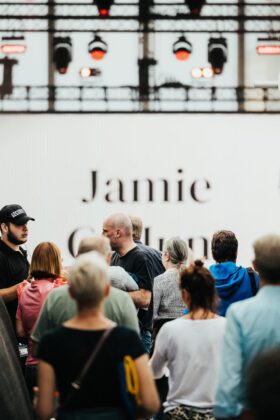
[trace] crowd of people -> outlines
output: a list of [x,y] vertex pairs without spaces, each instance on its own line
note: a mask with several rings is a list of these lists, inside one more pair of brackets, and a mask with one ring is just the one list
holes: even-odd
[[254,241],[253,269],[237,265],[238,242],[234,232],[223,230],[214,233],[211,244],[214,263],[207,269],[201,260],[195,260],[185,240],[179,237],[173,237],[166,241],[161,252],[141,242],[142,222],[140,218],[122,213],[113,214],[104,221],[101,235],[81,239],[76,258],[70,267],[63,267],[61,253],[53,242],[42,242],[35,247],[30,264],[22,245],[28,240],[28,221],[34,221],[19,204],[5,205],[0,211],[0,335],[1,339],[0,416],[2,420],[48,420],[54,418],[60,420],[117,420],[149,418],[171,420],[212,420],[216,419],[273,420],[278,418],[278,396],[280,389],[280,330],[278,326],[280,311],[280,235],[271,234]]

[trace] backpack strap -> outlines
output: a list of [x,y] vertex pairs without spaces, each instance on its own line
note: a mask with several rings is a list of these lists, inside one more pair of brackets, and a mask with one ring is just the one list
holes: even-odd
[[257,293],[256,278],[255,280],[254,270],[250,267],[248,267],[247,270],[249,276],[252,292],[252,296],[255,296]]

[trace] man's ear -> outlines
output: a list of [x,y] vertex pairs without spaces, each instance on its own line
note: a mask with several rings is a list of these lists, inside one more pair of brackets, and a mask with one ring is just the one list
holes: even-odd
[[7,233],[8,231],[8,227],[6,223],[1,223],[1,230],[3,233]]

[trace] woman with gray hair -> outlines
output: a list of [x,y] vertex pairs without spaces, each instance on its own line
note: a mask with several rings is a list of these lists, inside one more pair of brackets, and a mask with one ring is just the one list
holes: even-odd
[[79,256],[69,271],[69,291],[72,298],[76,301],[78,309],[77,315],[62,325],[46,333],[41,340],[38,351],[39,367],[39,391],[36,412],[40,420],[48,420],[54,413],[54,402],[53,397],[56,384],[60,397],[60,407],[58,411],[58,420],[85,419],[119,420],[128,418],[120,381],[120,368],[123,364],[124,358],[130,357],[134,361],[139,387],[139,395],[144,412],[149,415],[155,414],[159,407],[159,401],[150,369],[148,363],[148,357],[137,334],[128,328],[118,326],[103,315],[103,300],[109,294],[110,288],[107,263],[96,251]]
[[[179,237],[171,237],[164,245],[162,256],[162,262],[166,271],[154,279],[153,292],[153,315],[154,319],[153,323],[152,344],[152,354],[154,347],[156,337],[162,326],[167,322],[183,316],[185,307],[179,286],[179,280],[181,271],[185,268],[188,257],[188,246],[186,242]],[[157,388],[159,392],[161,403],[165,402],[168,391],[168,379],[166,375],[161,378],[156,380]],[[163,405],[155,418],[159,420],[163,419]]]
[[188,255],[188,246],[186,242],[179,237],[172,237],[165,243],[162,255],[162,262],[166,270],[165,272],[154,279],[153,294],[153,313],[154,321],[161,319],[174,319],[182,316],[185,308],[179,287],[179,273],[185,268]]

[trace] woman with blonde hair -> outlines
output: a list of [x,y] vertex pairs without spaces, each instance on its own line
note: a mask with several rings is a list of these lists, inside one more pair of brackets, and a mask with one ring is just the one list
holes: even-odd
[[33,253],[29,270],[29,276],[30,282],[26,282],[25,287],[20,289],[19,300],[16,316],[16,330],[19,337],[26,337],[28,340],[28,353],[26,361],[25,377],[28,389],[31,396],[33,388],[36,384],[37,370],[37,361],[32,356],[32,342],[30,338],[31,333],[34,326],[43,303],[49,293],[59,281],[62,275],[62,269],[61,254],[59,249],[54,243],[48,242],[41,242],[35,249]]
[[151,371],[148,364],[148,357],[137,333],[130,329],[118,326],[103,315],[103,300],[109,294],[110,288],[107,265],[104,258],[96,252],[89,252],[78,257],[69,271],[69,292],[72,298],[76,301],[78,309],[77,315],[62,325],[46,333],[43,337],[38,348],[39,370],[39,377],[38,381],[39,389],[36,410],[39,420],[47,420],[54,414],[54,402],[53,395],[56,385],[60,396],[58,418],[62,420],[75,419],[91,419],[116,420],[128,418],[120,378],[120,368],[127,357],[134,362],[139,388],[139,397],[142,408],[146,414],[151,415],[159,409],[159,402]]

